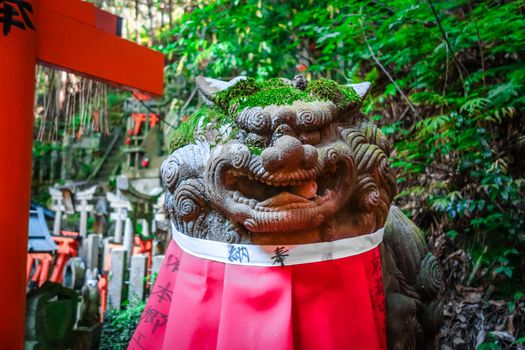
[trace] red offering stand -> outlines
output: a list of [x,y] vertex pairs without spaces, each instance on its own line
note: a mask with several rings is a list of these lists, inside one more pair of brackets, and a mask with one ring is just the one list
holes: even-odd
[[0,257],[0,273],[9,284],[2,289],[2,298],[5,302],[0,323],[0,349],[22,349],[24,334],[27,238],[30,193],[35,73],[35,64],[42,64],[71,72],[124,88],[159,97],[163,89],[163,73],[164,59],[162,54],[122,39],[118,35],[120,24],[119,18],[96,8],[93,4],[74,0],[8,0],[0,2],[0,157],[3,165],[0,173],[0,234],[5,248]]

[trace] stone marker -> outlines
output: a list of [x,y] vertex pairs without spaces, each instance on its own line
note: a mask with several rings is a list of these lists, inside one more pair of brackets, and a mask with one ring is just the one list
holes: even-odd
[[153,218],[153,220],[151,222],[151,230],[153,234],[156,234],[157,228],[157,224],[155,218]]
[[55,212],[54,222],[53,229],[53,235],[60,235],[61,227],[62,213],[65,209],[63,202],[63,192],[50,186],[49,190],[49,194],[51,195],[53,202],[53,206],[52,208]]
[[102,235],[98,234],[89,234],[87,238],[87,245],[86,264],[88,269],[92,269],[96,268],[100,270],[100,250],[102,238]]
[[[133,255],[134,237],[133,227],[131,219],[127,218],[125,224],[123,247],[127,252],[128,257],[130,257]],[[130,264],[132,259],[128,259],[128,267]]]
[[113,249],[111,256],[111,264],[109,281],[108,290],[108,308],[118,309],[121,305],[124,297],[124,288],[127,266],[127,254],[126,250],[122,249]]
[[165,230],[169,225],[169,221],[166,215],[165,208],[165,196],[163,193],[158,199],[156,203],[153,207],[154,214],[152,222],[152,234],[156,234],[158,228]]
[[128,298],[131,303],[140,301],[144,300],[145,296],[146,285],[145,281],[147,270],[147,256],[143,254],[133,255],[131,258],[131,263],[129,285],[129,294]]
[[126,220],[128,216],[127,212],[132,210],[132,207],[129,201],[126,199],[113,193],[107,193],[106,195],[107,199],[110,203],[110,207],[116,212],[111,213],[110,217],[115,223],[114,241],[117,243],[122,243],[122,234],[123,224]]
[[[24,349],[61,349],[72,348],[74,341],[74,335],[73,331],[77,318],[77,304],[79,300],[78,293],[57,283],[47,282],[42,287],[31,290],[27,295],[26,321],[25,328],[25,344]],[[2,349],[12,349],[14,348],[2,343]],[[53,323],[48,321],[53,319]]]

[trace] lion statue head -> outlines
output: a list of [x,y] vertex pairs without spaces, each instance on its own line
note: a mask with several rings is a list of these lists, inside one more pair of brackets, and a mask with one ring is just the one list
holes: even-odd
[[261,82],[241,76],[227,82],[198,76],[196,82],[200,93],[207,105],[183,123],[175,133],[172,144],[173,152],[161,166],[161,175],[166,191],[166,204],[173,224],[177,230],[189,236],[233,243],[272,244],[292,244],[328,241],[371,233],[383,227],[388,214],[390,203],[396,192],[396,181],[389,169],[388,157],[390,146],[380,130],[366,119],[359,110],[370,87],[369,83],[342,85],[327,79],[307,81],[299,75],[292,80],[276,78]]

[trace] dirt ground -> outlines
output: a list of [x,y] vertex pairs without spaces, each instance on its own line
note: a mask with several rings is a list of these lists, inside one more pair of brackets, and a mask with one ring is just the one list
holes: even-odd
[[476,287],[466,286],[473,273],[465,267],[471,265],[468,261],[469,257],[463,250],[455,248],[448,239],[441,237],[434,241],[434,254],[439,257],[442,265],[445,282],[445,288],[443,292],[444,306],[444,322],[440,334],[440,350],[466,350],[477,349],[481,350],[494,349],[525,349],[525,290],[516,292],[502,300],[500,296],[504,294],[491,284],[484,287]]

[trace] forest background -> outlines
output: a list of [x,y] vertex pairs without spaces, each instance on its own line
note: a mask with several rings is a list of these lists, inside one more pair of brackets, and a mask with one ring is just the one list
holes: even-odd
[[[432,251],[441,261],[446,283],[445,329],[442,333],[442,343],[450,348],[489,349],[516,347],[525,342],[525,96],[525,6],[523,1],[478,1],[462,0],[436,1],[397,0],[389,1],[307,0],[297,1],[227,0],[207,1],[144,0],[126,1],[93,1],[101,7],[124,17],[124,35],[129,39],[154,48],[166,54],[165,95],[158,108],[174,129],[200,107],[193,78],[198,75],[228,80],[240,74],[260,79],[303,75],[309,79],[324,77],[343,83],[372,82],[372,89],[363,107],[363,112],[379,125],[394,146],[390,161],[398,180],[399,192],[395,201],[425,233]],[[110,108],[116,109],[128,95],[111,90],[107,94]],[[68,125],[62,125],[50,138],[61,137],[68,132]],[[49,79],[41,79],[42,89]]]

